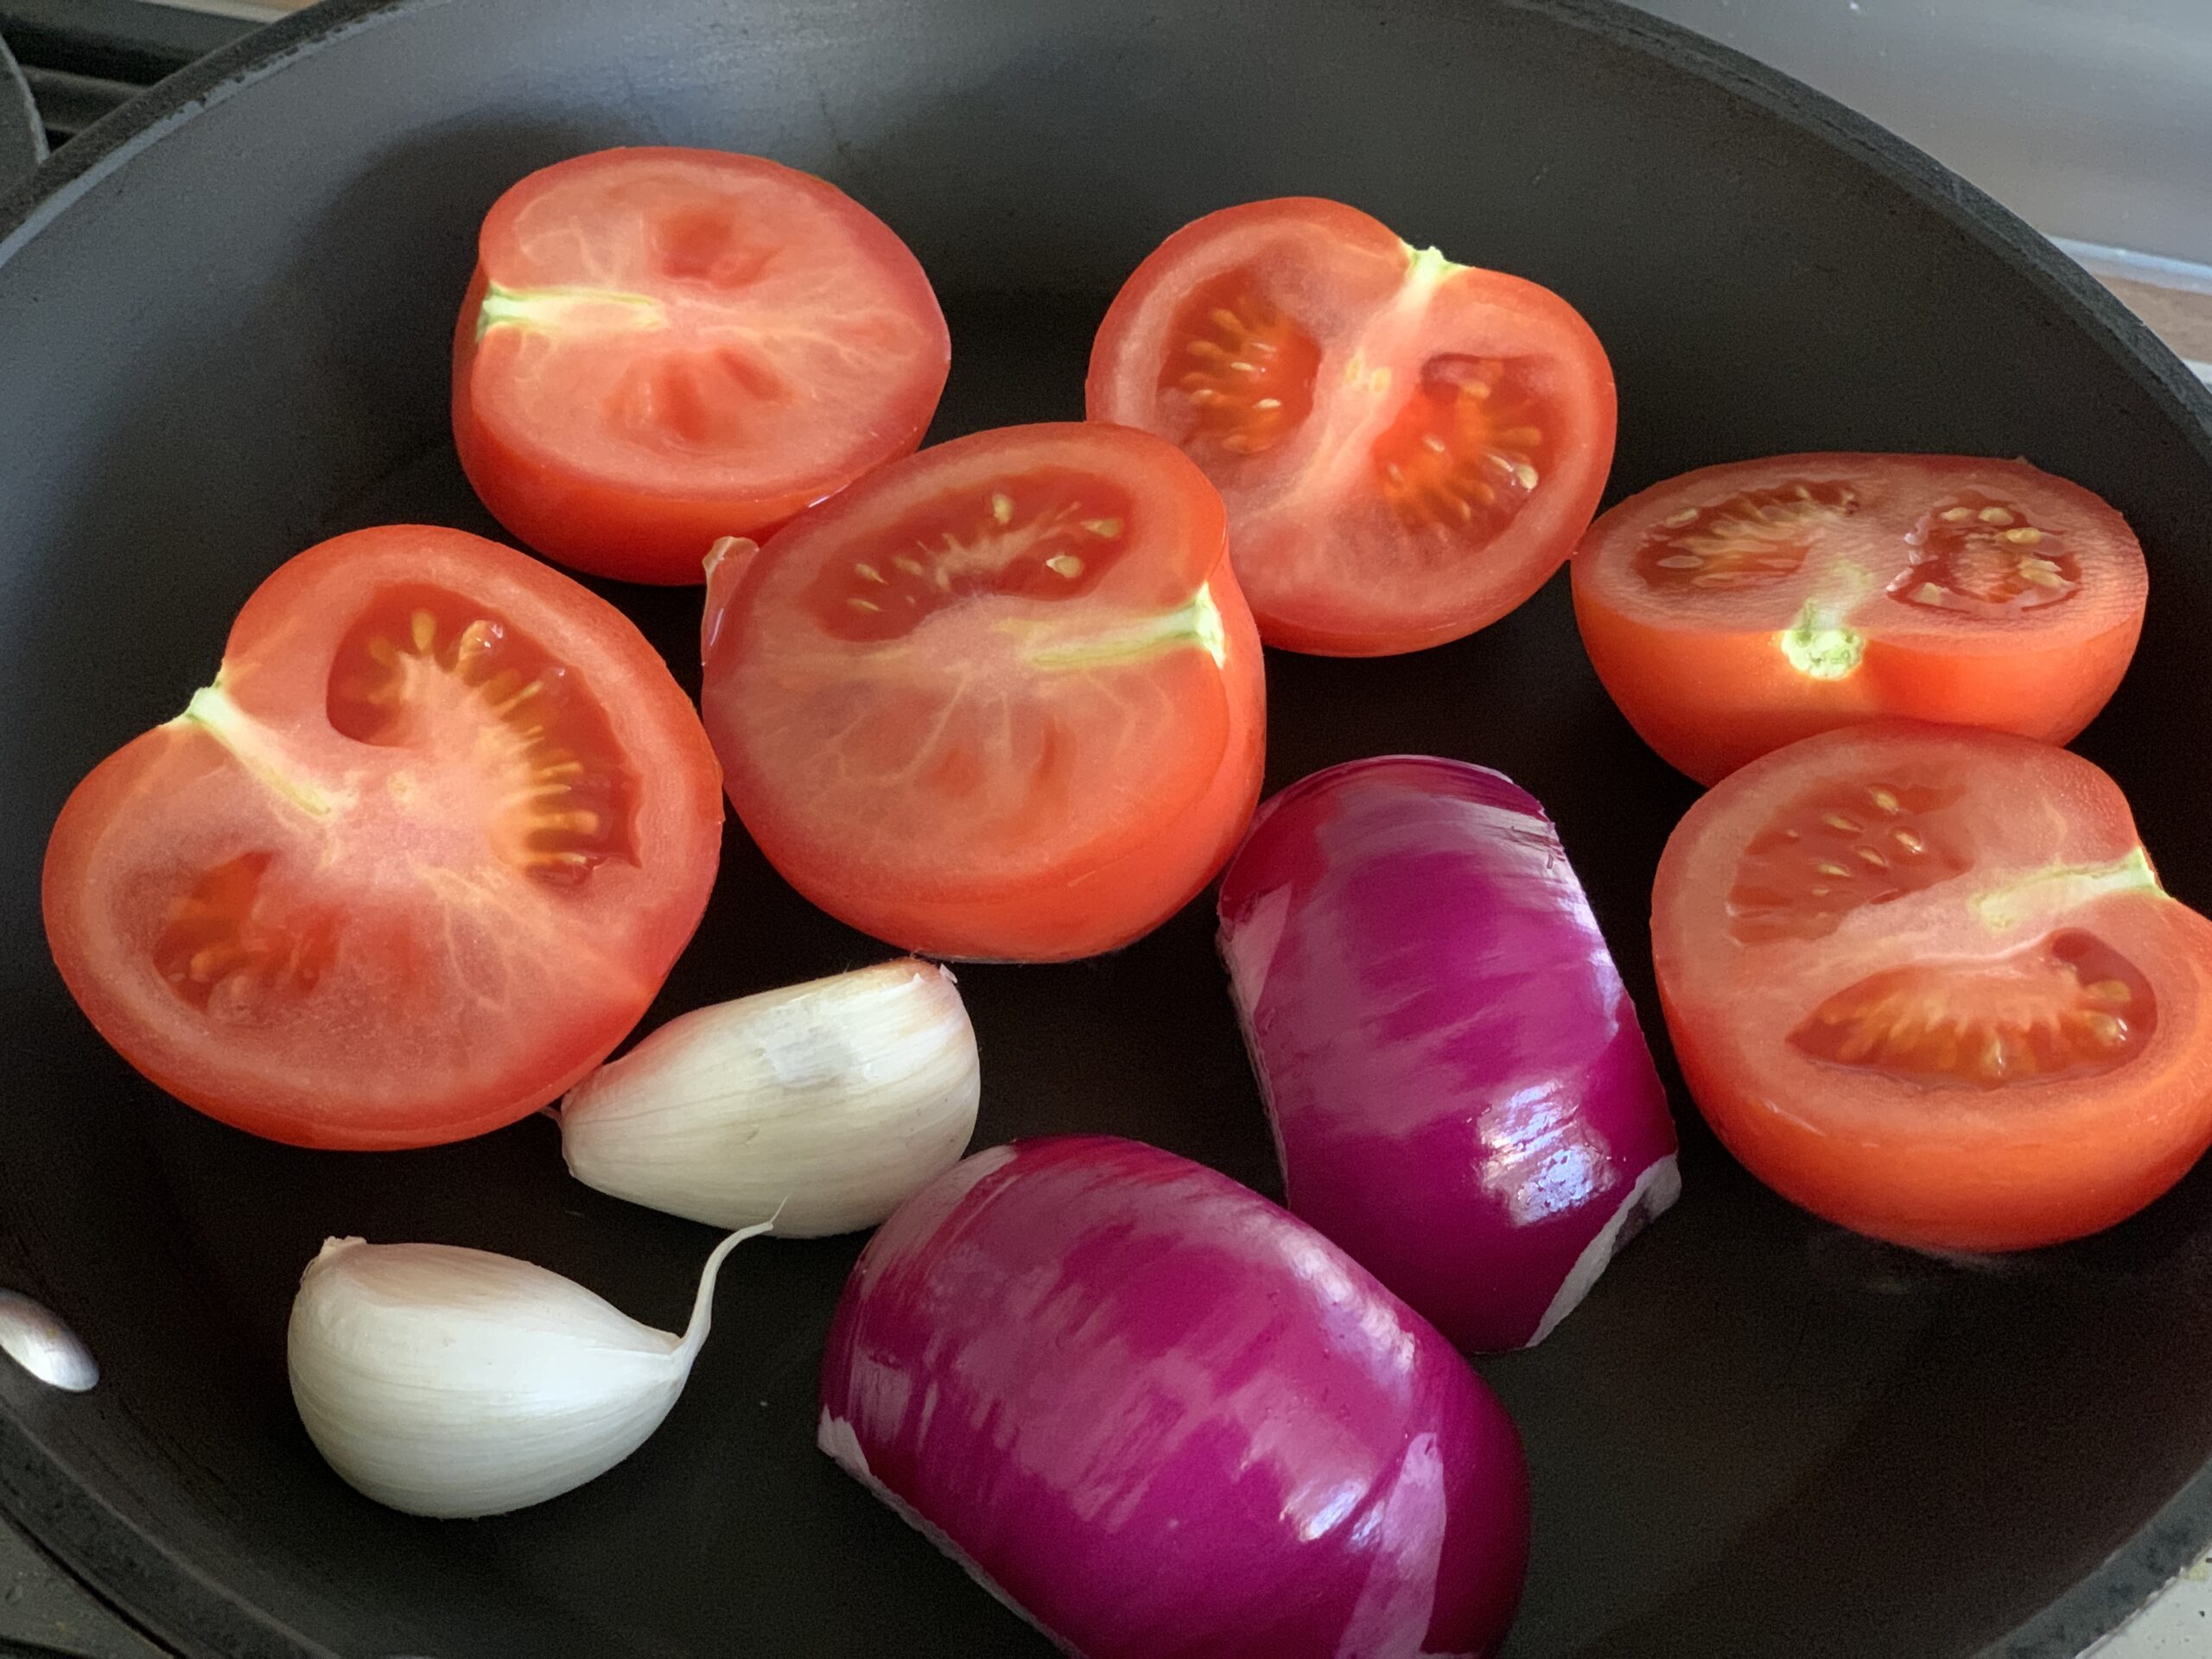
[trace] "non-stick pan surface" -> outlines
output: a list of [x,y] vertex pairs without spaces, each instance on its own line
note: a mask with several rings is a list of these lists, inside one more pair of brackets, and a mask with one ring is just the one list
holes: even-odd
[[[446,342],[482,209],[521,172],[579,149],[630,141],[732,146],[826,174],[907,237],[946,298],[956,365],[934,435],[1077,413],[1088,337],[1117,280],[1169,229],[1224,202],[1300,192],[1357,201],[1412,239],[1551,284],[1585,312],[1612,352],[1622,398],[1616,495],[1694,464],[1796,448],[1929,448],[2024,455],[2109,496],[2140,531],[2154,573],[2148,632],[2126,687],[2081,746],[2121,780],[2174,891],[2212,906],[2203,644],[2212,631],[2212,425],[2180,366],[2016,221],[1926,160],[1821,99],[1719,49],[1596,0],[1033,5],[968,0],[408,0],[318,9],[171,83],[63,155],[0,210],[0,942],[8,1014],[0,1277],[65,1313],[106,1368],[96,1392],[62,1398],[0,1365],[0,1503],[99,1592],[186,1654],[464,1658],[1038,1654],[1039,1641],[812,1449],[817,1354],[856,1240],[749,1246],[725,1274],[714,1341],[664,1432],[602,1481],[513,1518],[441,1525],[378,1510],[329,1475],[296,1425],[283,1382],[283,1326],[297,1272],[327,1232],[466,1243],[540,1260],[654,1321],[678,1321],[711,1235],[571,1183],[543,1121],[446,1150],[324,1156],[251,1141],[160,1096],[93,1037],[47,962],[35,881],[47,827],[78,776],[208,678],[233,608],[283,556],[338,528],[410,518],[498,533],[464,487],[446,435]],[[1540,1351],[1483,1363],[1523,1427],[1536,1481],[1535,1560],[1514,1659],[1899,1659],[2073,1654],[2212,1533],[2212,1175],[2100,1240],[2005,1263],[1946,1265],[1873,1247],[1797,1213],[1737,1170],[1680,1095],[1687,1195]],[[1637,744],[1587,671],[1559,582],[1503,623],[1453,647],[1376,662],[1273,658],[1270,785],[1371,751],[1434,750],[1506,769],[1551,806],[1656,1035],[1644,918],[1655,856],[1693,790]],[[982,1142],[1061,1128],[1134,1134],[1273,1189],[1270,1153],[1200,906],[1112,960],[964,974],[987,1068]],[[797,899],[734,831],[715,906],[654,1016],[886,955]],[[688,677],[696,595],[615,591]]]

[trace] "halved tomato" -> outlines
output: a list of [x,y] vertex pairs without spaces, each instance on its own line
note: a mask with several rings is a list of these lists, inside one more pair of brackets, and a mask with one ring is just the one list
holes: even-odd
[[490,511],[529,546],[575,568],[631,581],[677,584],[701,582],[705,552],[722,535],[763,537],[804,507],[919,442],[947,378],[950,338],[928,281],[909,250],[883,222],[827,182],[758,157],[702,149],[639,147],[586,154],[528,175],[498,199],[481,226],[477,270],[461,308],[454,345],[453,426],[464,469]]
[[1411,651],[1470,634],[1520,605],[1560,566],[1596,511],[1611,462],[1617,416],[1611,368],[1597,338],[1569,303],[1538,284],[1412,248],[1367,213],[1325,199],[1288,198],[1221,209],[1177,232],[1136,269],[1109,308],[1094,344],[1086,391],[1090,417],[1137,426],[1173,440],[1205,469],[1228,503],[1235,567],[1268,644],[1319,654],[1363,656]]
[[737,811],[766,855],[798,891],[842,920],[910,950],[956,957],[1058,961],[1111,950],[1147,931],[1194,896],[1224,862],[1255,806],[1263,753],[1263,680],[1258,639],[1226,557],[1224,508],[1203,474],[1169,443],[1132,429],[1088,423],[1024,426],[972,435],[893,464],[800,518],[762,548],[737,543],[709,574],[702,707]]
[[395,525],[340,536],[296,556],[267,578],[236,618],[218,677],[178,716],[110,755],[73,791],[49,839],[41,885],[47,936],[64,982],[100,1033],[149,1079],[211,1116],[281,1141],[327,1147],[398,1148],[461,1139],[512,1122],[563,1093],[636,1024],[699,920],[716,871],[722,813],[715,759],[694,711],[656,652],[619,612],[534,558],[451,529]]
[[2087,760],[2010,734],[1885,720],[1814,736],[1750,763],[1697,802],[1672,836],[1658,868],[1653,922],[1656,968],[1668,1026],[1689,1089],[1719,1136],[1751,1172],[1804,1208],[1863,1233],[1927,1250],[2005,1251],[2075,1238],[2119,1222],[2168,1189],[2212,1143],[2212,925],[2161,889],[2118,786]]
[[1571,564],[1577,619],[1592,664],[1630,722],[1664,760],[1706,784],[1758,755],[1816,732],[1887,714],[1986,728],[2063,744],[2104,707],[2130,663],[2145,614],[2148,576],[2139,542],[2119,514],[2093,493],[2022,462],[1934,455],[1827,454],[1781,456],[1701,469],[1659,484],[1616,505],[1592,525]]

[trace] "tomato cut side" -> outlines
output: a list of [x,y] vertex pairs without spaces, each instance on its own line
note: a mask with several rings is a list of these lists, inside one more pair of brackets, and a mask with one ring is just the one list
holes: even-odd
[[766,855],[799,891],[844,921],[911,950],[959,957],[1065,960],[1126,944],[1190,900],[1224,862],[1256,803],[1263,739],[1263,690],[1257,637],[1226,558],[1224,508],[1205,476],[1170,444],[1127,429],[1093,423],[1015,427],[958,439],[888,467],[795,521],[763,547],[741,543],[715,566],[707,601],[703,710],[739,814]]
[[1833,454],[1789,455],[1702,469],[1659,484],[1616,505],[1592,525],[1571,563],[1577,620],[1592,665],[1630,723],[1665,760],[1707,784],[1758,755],[1816,732],[1886,714],[1986,727],[2063,744],[2088,723],[2113,694],[2131,660],[2144,616],[2148,580],[2140,546],[2121,517],[2090,492],[2021,462],[1946,456]]
[[1595,512],[1613,452],[1616,405],[1610,367],[1594,334],[1566,301],[1536,284],[1412,249],[1372,217],[1334,201],[1293,197],[1214,212],[1174,234],[1137,268],[1111,306],[1094,344],[1086,393],[1090,418],[1138,426],[1176,442],[1205,470],[1228,504],[1235,569],[1268,644],[1328,655],[1375,655],[1419,649],[1471,633],[1517,607],[1559,567]]
[[716,763],[694,711],[651,646],[617,611],[535,559],[454,530],[397,525],[337,537],[291,559],[257,588],[235,621],[219,676],[181,714],[107,757],[70,796],[49,840],[41,887],[48,938],[65,982],[101,1033],[149,1079],[213,1117],[274,1139],[321,1147],[403,1147],[460,1139],[513,1121],[556,1096],[610,1051],[642,1014],[700,918],[717,867],[721,814]]
[[947,377],[950,338],[930,285],[909,250],[885,225],[829,183],[760,158],[698,149],[643,148],[597,151],[531,173],[498,200],[481,226],[477,268],[457,322],[454,350],[453,429],[467,474],[488,507],[517,536],[545,555],[600,575],[664,584],[701,582],[706,551],[722,535],[763,537],[801,509],[918,443]]
[[2006,1251],[2075,1238],[2119,1222],[2168,1189],[2212,1143],[2212,924],[2164,892],[2113,781],[2079,756],[2005,733],[1879,720],[1808,738],[1745,766],[1694,804],[1670,839],[1658,870],[1653,918],[1655,963],[1669,1031],[1690,1091],[1722,1141],[1755,1175],[1816,1214],[1874,1236],[1929,1250]]

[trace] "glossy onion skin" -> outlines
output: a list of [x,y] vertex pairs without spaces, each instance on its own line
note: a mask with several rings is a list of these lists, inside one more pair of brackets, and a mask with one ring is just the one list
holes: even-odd
[[1532,1345],[1571,1310],[1623,1243],[1679,1193],[1675,1128],[1636,1013],[1554,827],[1534,798],[1499,773],[1450,760],[1402,755],[1357,761],[1313,774],[1266,802],[1224,876],[1219,899],[1222,953],[1281,1152],[1289,1208],[1335,1241],[1464,1349],[1485,1352]]
[[1516,1432],[1496,1397],[1440,1336],[1341,1251],[1284,1211],[1211,1169],[1117,1137],[1067,1136],[1019,1142],[970,1156],[902,1206],[873,1237],[844,1290],[824,1357],[822,1446],[1067,1651],[1099,1659],[1484,1659],[1502,1641],[1519,1598],[1528,1547],[1528,1481]]

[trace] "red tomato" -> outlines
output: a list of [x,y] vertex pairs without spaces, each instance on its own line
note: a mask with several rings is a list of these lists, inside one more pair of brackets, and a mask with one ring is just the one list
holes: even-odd
[[1617,505],[1594,524],[1572,563],[1573,596],[1583,640],[1600,678],[1637,732],[1671,765],[1707,784],[1769,749],[1837,726],[1889,714],[1991,728],[2063,744],[2099,713],[2124,675],[2140,632],[2148,585],[2143,552],[2124,520],[2093,493],[2021,462],[1938,456],[1837,454],[1784,456],[1701,469],[1656,486]]
[[1671,837],[1658,869],[1653,922],[1656,967],[1668,1025],[1689,1089],[1720,1138],[1748,1168],[1787,1197],[1830,1220],[1883,1239],[1929,1250],[2006,1251],[2081,1236],[2126,1217],[2171,1186],[2212,1142],[2212,925],[2161,889],[2118,786],[2087,760],[2012,734],[1886,720],[1819,734],[1750,763],[1695,804]]
[[462,464],[486,505],[527,545],[581,569],[633,581],[676,584],[701,582],[705,552],[722,535],[760,536],[920,441],[948,374],[949,335],[927,279],[909,250],[883,223],[827,182],[763,159],[710,150],[642,147],[594,152],[542,169],[510,188],[488,213],[454,341],[453,424]]
[[766,855],[800,893],[846,922],[908,950],[956,957],[1058,961],[1113,949],[1150,930],[1203,889],[1228,856],[1255,805],[1263,752],[1263,684],[1258,639],[1225,556],[1224,512],[1204,475],[1172,446],[1142,433],[1101,424],[1042,424],[975,434],[892,465],[798,519],[757,551],[743,543],[710,573],[704,640],[704,714],[739,814]]
[[388,1149],[457,1140],[506,1124],[556,1096],[605,1056],[639,1020],[700,918],[716,870],[721,816],[715,760],[690,704],[649,645],[616,610],[533,558],[454,530],[396,525],[338,537],[292,558],[263,582],[235,620],[219,675],[180,715],[111,753],[72,793],[49,839],[41,888],[48,939],[67,988],[103,1035],[149,1079],[213,1117],[278,1141],[317,1147]]
[[1175,233],[1139,266],[1110,307],[1094,345],[1086,391],[1090,417],[1142,427],[1178,442],[1217,485],[1229,507],[1235,568],[1268,644],[1344,657],[1389,654],[1444,643],[1491,623],[1528,598],[1565,559],[1596,509],[1611,462],[1615,431],[1615,392],[1605,353],[1582,318],[1554,292],[1515,276],[1453,264],[1434,249],[1415,251],[1369,215],[1331,200],[1291,197],[1214,212]]

